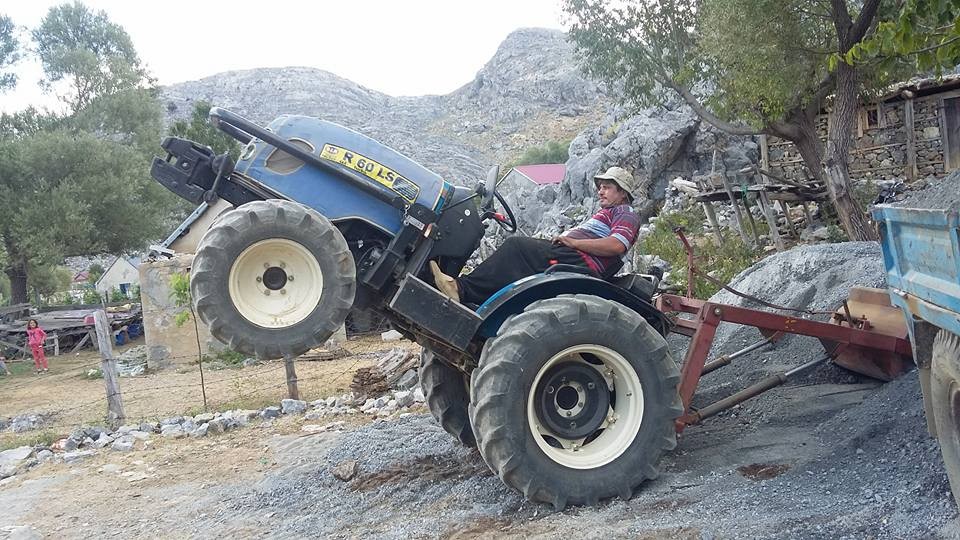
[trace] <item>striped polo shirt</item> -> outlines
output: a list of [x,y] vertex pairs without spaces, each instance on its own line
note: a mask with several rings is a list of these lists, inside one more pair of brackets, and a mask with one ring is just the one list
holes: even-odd
[[[621,242],[629,250],[635,241],[639,227],[639,217],[628,203],[614,207],[601,209],[589,219],[580,225],[566,232],[565,235],[575,239],[593,239],[604,238],[612,236]],[[594,271],[601,275],[613,263],[618,260],[618,256],[604,257],[596,256],[580,251],[587,265]]]

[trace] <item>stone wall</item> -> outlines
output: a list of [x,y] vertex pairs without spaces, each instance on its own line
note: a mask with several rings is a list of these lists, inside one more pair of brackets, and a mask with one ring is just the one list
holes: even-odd
[[176,324],[175,317],[183,308],[177,306],[171,295],[171,277],[175,274],[189,271],[193,258],[193,254],[182,254],[170,259],[144,263],[139,266],[144,329],[148,352],[148,365],[152,368],[160,368],[195,361],[197,357],[197,328],[199,330],[201,354],[206,354],[211,350],[222,350],[225,346],[213,338],[205,324],[197,319],[196,326],[192,320],[180,326]]
[[[867,126],[862,118],[864,110],[859,111],[849,163],[851,180],[879,182],[905,178],[908,161],[907,150],[904,101],[879,103],[877,111],[877,126]],[[914,100],[914,132],[917,178],[945,176],[944,155],[940,130],[940,112],[938,106],[938,94]],[[791,142],[772,137],[768,139],[769,166],[772,172],[795,181],[807,181],[810,177],[796,148]],[[817,118],[817,130],[824,141],[827,135],[828,116],[824,114]]]

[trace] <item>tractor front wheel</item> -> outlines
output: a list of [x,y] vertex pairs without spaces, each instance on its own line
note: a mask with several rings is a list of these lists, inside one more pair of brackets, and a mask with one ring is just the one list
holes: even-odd
[[577,295],[534,302],[524,312],[506,320],[497,336],[486,342],[479,365],[472,377],[470,416],[481,455],[496,474],[508,485],[522,492],[527,498],[562,509],[569,504],[594,504],[613,495],[629,499],[637,485],[656,476],[659,457],[676,445],[674,421],[683,411],[677,390],[679,371],[670,355],[665,340],[640,315],[620,304],[593,296]]
[[197,314],[209,327],[212,335],[236,351],[266,359],[298,355],[323,344],[343,323],[352,305],[355,292],[355,263],[344,238],[337,228],[319,213],[301,204],[282,200],[267,200],[245,204],[221,216],[200,241],[191,272],[191,292]]

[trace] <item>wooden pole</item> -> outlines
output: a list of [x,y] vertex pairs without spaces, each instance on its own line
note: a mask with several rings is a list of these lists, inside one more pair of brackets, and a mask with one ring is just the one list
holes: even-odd
[[288,391],[288,396],[290,399],[299,400],[298,380],[294,363],[295,357],[291,356],[284,356],[286,380]]
[[786,220],[786,223],[791,234],[795,238],[799,239],[799,234],[793,221],[790,215],[790,208],[788,204],[783,200],[779,200],[778,202]]
[[907,162],[905,168],[905,175],[909,181],[914,181],[917,175],[915,135],[914,102],[911,96],[904,101],[904,124],[906,131],[906,154]]
[[745,209],[745,212],[751,227],[752,232],[755,240],[755,246],[760,247],[760,239],[759,234],[756,223],[752,215],[751,208],[749,202],[749,197],[747,194],[743,194],[742,198]]
[[770,232],[770,236],[777,251],[783,251],[785,247],[783,240],[779,233],[779,229],[769,200],[765,191],[760,191],[758,199]]
[[801,201],[802,206],[806,220],[806,230],[813,230],[813,220],[811,210],[810,212],[808,201]]
[[718,247],[723,246],[723,240],[722,231],[716,216],[712,201],[705,201],[701,203],[709,223],[713,227],[714,234]]
[[114,426],[120,425],[125,419],[119,384],[119,378],[116,368],[115,360],[113,356],[112,341],[113,336],[104,309],[99,309],[94,314],[95,325],[99,347],[102,359],[101,368],[105,385],[108,410],[107,417],[108,423]]
[[749,239],[745,230],[742,213],[736,197],[725,174],[719,173],[722,183],[730,201],[734,211],[734,216],[738,229],[739,234],[745,244],[749,244]]

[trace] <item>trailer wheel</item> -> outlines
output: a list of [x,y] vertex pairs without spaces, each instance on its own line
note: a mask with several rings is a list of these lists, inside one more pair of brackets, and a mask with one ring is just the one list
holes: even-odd
[[593,296],[575,295],[534,302],[523,312],[505,321],[496,337],[487,341],[472,380],[470,415],[479,450],[487,464],[507,485],[522,492],[530,500],[550,503],[558,510],[570,504],[597,504],[599,500],[618,495],[626,501],[641,483],[658,475],[657,464],[662,454],[676,446],[674,421],[683,411],[678,393],[679,371],[669,353],[665,340],[640,315],[620,304]]
[[960,336],[945,330],[940,330],[935,338],[932,353],[931,380],[931,397],[934,419],[944,461],[955,500],[960,496]]
[[201,320],[209,326],[211,334],[234,350],[267,359],[298,355],[323,344],[343,323],[352,305],[355,292],[355,263],[346,243],[338,229],[319,213],[301,204],[282,200],[249,202],[223,215],[202,238],[193,262],[190,285],[196,311]]
[[470,422],[468,413],[469,399],[469,377],[445,362],[428,349],[422,349],[419,376],[420,384],[425,396],[428,408],[433,416],[444,429],[466,447],[476,447],[476,440]]

